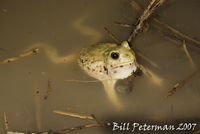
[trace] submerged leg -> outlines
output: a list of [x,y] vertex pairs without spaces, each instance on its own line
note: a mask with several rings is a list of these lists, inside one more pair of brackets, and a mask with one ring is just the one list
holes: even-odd
[[119,99],[118,99],[114,88],[116,81],[117,80],[105,80],[107,81],[103,81],[104,87],[107,94],[109,98],[112,102],[117,108],[122,109],[123,106]]

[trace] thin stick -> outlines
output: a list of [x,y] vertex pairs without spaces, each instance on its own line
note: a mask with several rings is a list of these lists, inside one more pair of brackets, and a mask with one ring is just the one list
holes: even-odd
[[100,124],[96,123],[89,124],[75,127],[70,128],[58,131],[54,131],[50,130],[47,132],[33,132],[21,131],[23,132],[19,131],[7,131],[7,134],[56,134],[65,133],[77,130],[80,130],[86,128],[95,127],[100,126],[104,126],[108,123],[106,122],[101,122]]
[[144,59],[148,61],[149,62],[151,62],[149,63],[158,69],[161,70],[161,68],[155,63],[140,53],[139,52],[135,52]]
[[117,43],[121,44],[119,40],[117,40],[117,37],[116,39],[112,33],[108,31],[108,29],[104,27],[104,28],[108,33]]
[[107,124],[105,123],[99,123],[101,124],[95,123],[91,123],[93,124],[81,125],[83,126],[74,127],[60,131],[58,132],[61,133],[70,132],[76,130],[78,130],[91,127],[103,126]]
[[95,121],[99,124],[101,123],[96,119],[96,118],[94,114],[91,114],[91,115]]
[[[168,29],[170,30],[175,34],[185,39],[195,43],[198,44],[200,44],[200,42],[195,40],[188,36],[182,33],[168,25],[162,21],[158,20],[159,19],[154,18],[155,21],[163,25]],[[177,44],[182,45],[182,43],[183,41],[176,36],[169,34],[165,32],[161,31],[153,24],[151,24],[151,28],[156,31],[160,33],[163,37],[171,41],[176,43]],[[141,13],[142,13],[143,10],[136,2],[132,1],[131,4],[135,9]],[[188,46],[193,48],[196,49],[200,50],[200,48],[196,46],[191,44],[187,44]]]
[[133,24],[128,24],[124,23],[114,22],[115,25],[120,26],[129,27],[133,27],[135,25]]
[[144,11],[140,17],[137,23],[134,28],[134,29],[131,33],[127,40],[129,42],[131,42],[141,30],[145,24],[146,22],[150,17],[153,12],[161,5],[166,1],[164,0],[158,0],[157,4],[156,2],[155,4],[155,0],[152,0],[148,6]]
[[200,66],[194,73],[185,80],[184,81],[180,83],[175,85],[172,90],[165,95],[165,99],[166,98],[171,95],[175,93],[177,91],[184,85],[194,76],[195,76],[195,74],[200,70]]
[[[150,28],[159,33],[160,33],[160,35],[169,40],[177,44],[181,45],[182,44],[182,40],[175,36],[168,33],[162,31],[157,28],[158,27],[153,24],[152,25],[151,23]],[[132,24],[129,24],[116,22],[114,24],[118,26],[131,27],[132,27]],[[188,46],[195,49],[199,49],[200,51],[200,48],[194,45],[188,44],[187,43]]]
[[182,41],[176,37],[168,33],[162,31],[157,28],[156,27],[155,25],[151,25],[151,29],[152,29],[157,32],[161,34],[161,36],[162,36],[167,39],[177,44],[182,45]]
[[77,82],[84,82],[88,83],[95,82],[102,82],[98,80],[91,81],[87,81],[75,80],[66,80],[64,81]]
[[[95,118],[96,122],[94,123],[93,123],[85,125],[74,127],[62,130],[56,131],[49,130],[48,132],[35,132],[19,131],[8,131],[8,126],[6,125],[6,128],[7,134],[57,134],[69,132],[76,130],[78,130],[86,128],[101,126],[105,126],[108,122],[98,122],[93,114],[92,113],[92,117],[88,116],[81,115],[70,113],[63,112],[61,111],[56,111],[55,109],[54,113],[57,113],[67,115],[72,117],[76,117],[82,119],[89,119],[94,120]],[[8,124],[7,121],[6,116],[4,111],[4,116],[5,124]]]
[[52,112],[59,114],[65,115],[78,118],[83,119],[89,119],[93,120],[93,117],[89,116],[76,114],[72,113],[65,112],[56,110],[55,110]]
[[153,77],[152,76],[148,71],[149,70],[146,70],[140,63],[139,67],[141,71],[142,70],[144,74],[145,74],[149,77]]
[[58,132],[54,132],[50,130],[47,132],[34,132],[20,131],[7,131],[7,134],[60,134]]
[[6,59],[1,62],[0,63],[1,64],[9,63],[9,62],[17,60],[23,57],[25,57],[33,54],[37,54],[39,52],[39,48],[36,48],[32,50],[20,55],[10,58]]
[[187,49],[185,42],[185,40],[183,40],[183,46],[184,50],[186,53],[186,54],[190,60],[193,65],[194,65],[194,63]]
[[123,14],[122,15],[122,16],[132,21],[134,21],[134,20],[127,16]]
[[46,100],[49,95],[51,90],[50,83],[50,79],[48,79],[48,88],[47,93],[45,97]]
[[190,37],[182,33],[168,25],[162,21],[158,20],[159,19],[154,19],[155,21],[163,25],[174,33],[183,38],[187,40],[197,44],[200,45],[200,42],[194,39],[193,39]]
[[134,8],[132,9],[136,8],[135,9],[141,13],[144,11],[135,1],[132,1],[131,4]]
[[[182,43],[183,41],[175,36],[171,34],[164,32],[160,31],[158,28],[157,29],[155,25],[151,24],[151,29],[152,29],[161,34],[161,36],[162,36],[167,39],[177,44],[182,45]],[[187,43],[187,47],[188,46],[192,48],[200,50],[200,48],[194,45]]]
[[8,131],[8,123],[5,112],[4,111],[4,115],[5,127],[6,131]]

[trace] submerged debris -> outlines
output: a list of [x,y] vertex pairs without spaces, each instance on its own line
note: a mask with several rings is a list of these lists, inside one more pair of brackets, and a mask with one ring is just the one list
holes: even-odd
[[183,48],[186,53],[186,54],[188,57],[192,65],[194,66],[194,63],[187,49],[185,42],[185,40],[183,40]]
[[195,76],[195,74],[200,70],[200,66],[194,73],[185,80],[180,83],[175,85],[172,90],[165,95],[165,99],[166,98],[173,94],[177,91],[184,85],[194,76]]
[[56,131],[48,130],[50,131],[42,132],[35,132],[19,131],[12,131],[8,130],[8,124],[5,112],[4,113],[4,117],[5,125],[7,133],[8,134],[57,134],[69,132],[76,130],[80,130],[86,128],[98,126],[104,126],[108,123],[106,122],[101,122],[97,121],[96,117],[92,114],[91,115],[93,116],[88,116],[80,115],[72,113],[68,113],[59,111],[54,111],[55,113],[64,114],[71,117],[76,117],[80,119],[85,119],[89,118],[93,123],[92,123],[85,125],[74,127],[62,130]]
[[117,43],[121,44],[119,40],[109,31],[105,26],[104,28],[108,33]]
[[153,12],[161,5],[166,1],[164,0],[151,0],[150,4],[148,6],[144,11],[138,20],[138,21],[134,27],[134,28],[127,40],[129,42],[131,42],[143,28],[143,27],[147,21],[150,17]]
[[137,68],[136,72],[132,72],[134,73],[130,76],[124,79],[123,80],[124,86],[119,86],[118,85],[117,90],[122,93],[129,94],[131,91],[132,93],[133,85],[133,77],[138,77],[143,75],[143,70],[140,69],[142,68]]
[[7,12],[7,10],[6,9],[2,9],[3,12]]
[[70,116],[70,117],[74,117],[82,119],[93,119],[93,117],[89,116],[76,114],[72,113],[66,112],[55,110],[52,112],[59,114]]
[[37,54],[39,52],[39,48],[36,48],[32,50],[20,55],[10,58],[4,60],[0,62],[0,64],[4,64],[7,63],[20,59],[20,58],[28,56],[33,54]]
[[51,90],[50,83],[50,79],[48,79],[48,88],[47,93],[45,97],[46,100],[49,95]]
[[8,131],[8,124],[9,124],[7,120],[7,118],[5,113],[4,111],[4,115],[5,127],[6,131]]
[[[171,31],[173,33],[168,33],[163,31],[163,28],[158,28],[158,26],[155,26],[157,25],[151,23],[150,26],[150,28],[159,33],[160,33],[160,35],[169,40],[177,44],[182,45],[183,40],[185,40],[196,44],[198,45],[190,44],[189,43],[186,45],[192,48],[200,50],[200,42],[184,34],[168,25],[162,21],[156,18],[153,19],[158,23],[162,25],[167,29]],[[136,2],[132,1],[131,4],[135,10],[136,9],[138,12],[142,13],[143,11],[143,10]],[[128,27],[127,26],[131,27],[131,25],[130,24],[118,23],[116,25],[124,26]]]

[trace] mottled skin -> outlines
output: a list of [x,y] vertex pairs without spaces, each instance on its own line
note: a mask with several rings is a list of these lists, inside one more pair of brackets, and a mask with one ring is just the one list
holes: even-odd
[[105,88],[108,94],[112,101],[116,103],[117,101],[116,94],[115,96],[114,86],[117,80],[126,78],[131,75],[133,71],[136,71],[137,67],[137,63],[136,61],[135,54],[130,48],[127,41],[125,41],[120,45],[113,43],[103,43],[90,46],[82,49],[79,55],[78,59],[78,63],[83,70],[89,75],[103,82]]
[[[131,75],[132,71],[136,71],[137,67],[136,68],[137,64],[135,58],[135,54],[129,47],[128,43],[126,41],[119,45],[118,45],[114,43],[104,43],[98,44],[84,48],[81,51],[79,55],[78,62],[82,69],[89,75],[100,80],[117,79],[123,79]],[[114,59],[111,57],[111,53],[114,53],[112,52],[120,54],[118,59]]]

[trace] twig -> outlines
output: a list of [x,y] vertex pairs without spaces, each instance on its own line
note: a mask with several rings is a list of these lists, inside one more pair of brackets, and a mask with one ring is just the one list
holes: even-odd
[[77,130],[81,130],[81,129],[93,127],[102,126],[106,125],[106,122],[105,124],[104,122],[99,124],[95,123],[90,124],[74,127],[58,131],[54,131],[50,130],[47,132],[34,132],[20,131],[7,131],[7,134],[56,134],[65,133]]
[[144,74],[145,74],[149,77],[153,77],[152,76],[147,69],[145,69],[140,63],[139,67],[141,71],[142,70]]
[[133,6],[132,10],[133,8],[133,13],[135,13],[135,8],[137,12],[138,10],[140,14],[141,13],[144,11],[135,1],[132,1],[131,4]]
[[[173,35],[162,31],[160,30],[159,29],[156,25],[152,24],[151,25],[151,29],[152,29],[156,31],[162,35],[160,36],[162,36],[167,39],[177,44],[182,45],[183,40],[182,40],[176,36]],[[195,40],[188,36],[182,33],[168,25],[162,21],[159,20],[155,18],[153,19],[160,24],[164,25],[167,29],[171,30],[174,34],[179,36],[185,39],[186,40],[193,42],[193,43],[200,44],[200,42]],[[142,13],[143,10],[136,2],[132,1],[131,4],[138,12]],[[200,50],[200,48],[196,46],[191,44],[188,44],[186,45],[192,48]]]
[[58,132],[54,132],[50,130],[47,132],[34,132],[20,131],[7,131],[7,134],[60,134]]
[[74,127],[67,129],[59,131],[59,133],[70,132],[76,130],[78,130],[91,127],[104,126],[107,124],[104,122],[99,124],[98,123],[94,123],[80,126],[76,127]]
[[114,22],[115,25],[120,26],[129,27],[133,27],[135,25],[133,24],[128,24],[124,23]]
[[9,130],[8,132],[8,125],[7,127],[8,123],[5,115],[5,111],[4,113],[4,117],[6,128],[7,134],[57,134],[70,132],[76,130],[78,130],[86,128],[101,126],[105,126],[108,122],[98,122],[93,114],[92,115],[93,117],[81,115],[71,113],[67,113],[67,114],[64,112],[58,111],[54,111],[54,113],[57,113],[67,115],[72,117],[76,117],[82,119],[87,119],[89,117],[89,119],[95,120],[94,119],[97,121],[94,123],[93,123],[85,125],[74,127],[62,130],[56,131],[49,130],[48,132],[35,132],[19,131],[11,131]]
[[2,9],[3,12],[7,12],[7,10],[6,9]]
[[151,62],[149,63],[158,69],[161,70],[161,68],[155,63],[140,53],[138,52],[135,53],[137,54],[143,58],[144,59],[148,61],[149,62]]
[[122,15],[122,16],[132,21],[134,21],[134,20],[127,16],[123,14]]
[[66,80],[64,81],[77,82],[84,82],[88,83],[93,82],[102,82],[98,80],[88,81],[75,80]]
[[185,80],[184,81],[180,83],[175,85],[172,90],[165,95],[165,99],[166,98],[171,95],[175,93],[177,91],[184,85],[194,76],[195,76],[195,74],[200,70],[200,66],[194,73]]
[[113,34],[107,30],[108,29],[104,27],[104,28],[108,33],[117,43],[121,44],[119,40],[116,39],[118,38],[115,38]]
[[96,118],[94,114],[91,114],[91,115],[95,121],[99,124],[101,123],[96,119]]
[[7,132],[8,130],[8,123],[5,112],[4,111],[4,116],[5,128]]
[[151,25],[151,29],[152,29],[157,32],[161,34],[161,36],[162,36],[167,39],[177,44],[182,45],[182,41],[176,37],[168,33],[162,31],[158,29],[155,25]]
[[193,39],[190,37],[182,33],[168,25],[162,21],[158,20],[159,19],[154,19],[155,21],[163,25],[168,29],[172,31],[172,32],[185,39],[192,42],[197,44],[200,45],[200,42],[194,39]]
[[48,88],[47,93],[45,97],[46,100],[49,95],[51,90],[50,83],[50,79],[48,79]]
[[184,50],[186,53],[186,54],[190,60],[193,65],[194,65],[194,63],[187,49],[185,42],[185,40],[183,40],[183,46]]
[[132,1],[131,4],[134,8],[132,9],[136,8],[135,9],[141,13],[144,11],[135,1]]
[[52,112],[59,114],[65,115],[78,118],[83,119],[89,119],[93,120],[93,117],[89,116],[76,114],[72,113],[65,112],[56,110],[55,110]]
[[152,0],[148,6],[144,11],[140,17],[134,28],[134,29],[131,33],[127,40],[129,42],[131,42],[141,30],[145,24],[146,22],[150,17],[153,12],[161,5],[166,1],[164,0],[158,0],[157,4],[155,1],[157,0]]
[[[155,25],[151,24],[151,27],[149,27],[162,35],[160,36],[162,36],[167,39],[177,44],[182,45],[183,40],[180,39],[173,35],[162,31],[158,29]],[[188,46],[192,48],[200,50],[200,48],[194,45],[187,43],[187,47]]]
[[23,57],[29,56],[29,55],[33,54],[37,54],[39,52],[39,48],[36,48],[32,50],[20,55],[10,58],[4,60],[0,62],[0,64],[2,64],[9,63],[9,62],[17,60]]

